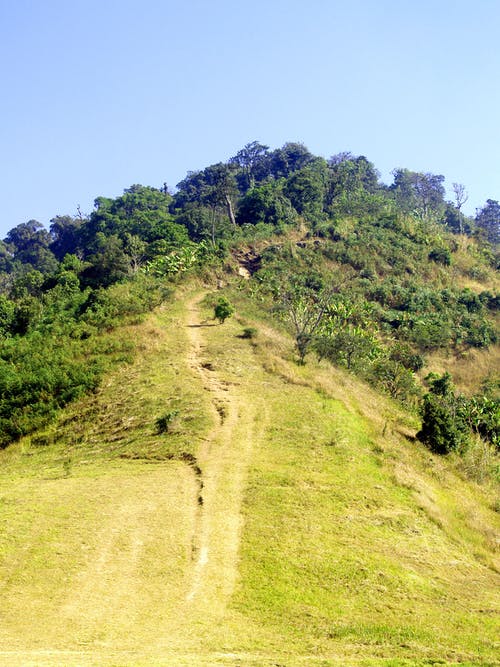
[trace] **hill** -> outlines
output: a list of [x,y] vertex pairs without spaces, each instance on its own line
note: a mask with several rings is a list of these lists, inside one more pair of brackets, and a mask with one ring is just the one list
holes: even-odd
[[[255,317],[252,304],[239,297],[237,315],[222,325],[215,325],[203,291],[191,288],[126,333],[136,340],[138,353],[133,362],[110,374],[98,393],[65,409],[45,433],[18,441],[2,454],[2,619],[0,653],[5,665],[237,665],[361,664],[365,665],[496,664],[498,562],[494,535],[499,522],[488,486],[466,481],[453,464],[433,454],[412,438],[413,425],[398,407],[346,373],[321,362],[298,366],[290,357],[291,339]],[[259,330],[250,340],[241,335],[250,325]],[[161,433],[156,419],[167,416],[168,427]]]
[[254,141],[226,162],[189,173],[175,191],[134,185],[114,200],[99,197],[90,216],[56,216],[48,232],[34,220],[12,229],[0,250],[0,583],[1,587],[0,659],[4,665],[375,665],[496,665],[498,650],[498,449],[500,445],[498,360],[498,203],[490,199],[472,220],[461,213],[465,189],[454,183],[455,203],[444,201],[444,177],[396,169],[392,186],[383,185],[368,159],[344,153],[325,160],[292,142],[273,152]]

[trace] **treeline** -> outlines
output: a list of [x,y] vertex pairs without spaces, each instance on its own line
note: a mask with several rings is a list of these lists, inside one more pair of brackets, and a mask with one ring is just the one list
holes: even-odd
[[[163,299],[170,280],[226,262],[231,248],[243,241],[257,244],[265,239],[268,249],[259,253],[259,268],[246,288],[258,298],[270,298],[290,318],[324,308],[314,331],[294,329],[300,358],[312,352],[363,376],[397,399],[414,404],[421,391],[415,375],[425,364],[426,355],[436,349],[461,350],[471,347],[486,347],[497,341],[493,319],[500,300],[492,291],[460,288],[453,277],[459,274],[479,283],[497,267],[500,223],[500,204],[489,199],[473,219],[462,212],[467,196],[463,185],[453,183],[454,201],[445,200],[444,176],[396,169],[392,185],[382,184],[375,166],[364,157],[343,153],[326,160],[311,154],[303,144],[289,143],[275,150],[253,141],[228,160],[188,174],[172,193],[166,185],[160,188],[134,185],[117,198],[98,197],[90,215],[55,216],[48,231],[35,219],[14,227],[0,244],[0,445],[35,429],[70,399],[96,388],[108,362],[128,356],[109,332],[126,317],[138,317]],[[290,240],[289,230],[302,239],[301,243]]]
[[[79,273],[82,284],[90,287],[106,286],[126,277],[152,261],[203,241],[218,248],[225,240],[241,236],[242,231],[253,233],[284,230],[302,220],[318,233],[332,222],[349,216],[376,219],[390,215],[405,214],[419,220],[440,223],[444,229],[457,234],[473,235],[496,246],[500,239],[500,203],[489,198],[474,218],[465,216],[461,210],[467,199],[465,187],[454,183],[455,202],[445,201],[444,176],[401,169],[394,170],[394,182],[389,186],[382,183],[375,166],[363,156],[341,153],[327,160],[313,155],[302,144],[290,143],[271,151],[257,141],[247,145],[226,163],[220,163],[189,173],[172,195],[165,184],[161,189],[135,184],[115,199],[98,197],[91,215],[55,216],[48,231],[35,219],[12,228],[0,245],[0,267],[3,293],[8,293],[14,277],[36,270],[45,276],[53,274],[68,254],[75,255],[82,262]],[[435,260],[446,264],[451,259],[445,245],[431,249]]]

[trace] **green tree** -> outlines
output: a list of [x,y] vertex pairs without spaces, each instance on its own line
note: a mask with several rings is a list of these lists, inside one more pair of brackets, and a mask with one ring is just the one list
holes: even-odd
[[315,156],[301,143],[295,142],[287,142],[280,148],[269,153],[267,161],[268,167],[268,171],[267,176],[277,179],[282,178],[287,178],[295,172],[303,168],[314,160]]
[[329,311],[333,297],[352,276],[348,274],[343,276],[332,276],[332,283],[326,288],[313,283],[309,284],[293,276],[283,276],[280,283],[275,287],[275,297],[278,302],[278,308],[284,318],[292,325],[295,341],[300,363],[304,364],[305,358]]
[[44,274],[49,274],[56,270],[57,266],[57,261],[50,249],[51,238],[49,234],[42,224],[35,220],[31,220],[17,226],[9,231],[5,239],[7,246],[11,252],[13,261],[29,265],[34,269]]
[[455,395],[450,373],[446,373],[442,376],[435,376],[430,378],[430,391],[425,394],[421,408],[422,418],[422,426],[416,437],[429,447],[434,452],[440,454],[446,454],[452,451],[460,449],[466,440],[467,430],[460,408],[460,402]]
[[230,302],[224,297],[220,297],[216,303],[214,307],[214,317],[219,320],[220,324],[223,324],[234,312],[234,308]]
[[491,243],[496,244],[500,243],[500,205],[497,200],[488,199],[485,205],[480,209],[477,212],[475,220],[477,226],[487,240]]
[[291,224],[295,222],[297,218],[296,212],[292,206],[290,200],[283,194],[281,184],[278,182],[274,181],[269,183],[265,183],[248,191],[241,200],[238,209],[237,218],[238,224],[254,224],[263,223],[270,224],[278,228],[284,225]]
[[245,182],[244,187],[244,191],[248,190],[254,187],[259,166],[263,163],[266,157],[269,147],[259,143],[257,140],[245,145],[234,157],[229,160],[230,164],[237,165],[243,173]]
[[331,335],[318,335],[314,343],[314,347],[319,359],[325,358],[335,364],[344,366],[349,370],[364,368],[368,359],[378,351],[376,344],[373,338],[370,334],[359,327],[351,326],[346,327]]
[[211,244],[215,247],[217,222],[224,211],[232,225],[236,227],[236,222],[234,210],[238,191],[234,170],[228,164],[218,163],[198,172],[190,172],[186,178],[177,185],[178,191],[174,204],[182,210],[189,205],[206,207],[210,212]]
[[407,169],[397,169],[393,171],[394,179],[390,189],[401,209],[408,213],[415,213],[425,220],[431,217],[438,219],[442,217],[446,206],[444,198],[445,193],[444,182],[444,176],[428,173],[414,172]]
[[68,215],[57,216],[51,220],[50,231],[51,240],[50,247],[51,250],[60,262],[66,254],[76,254],[79,250],[80,239],[79,232],[84,222],[81,218],[75,218]]
[[82,276],[83,283],[94,288],[102,286],[108,286],[123,279],[129,274],[130,264],[129,259],[125,253],[123,241],[115,234],[108,236],[101,232],[96,235],[94,243],[95,252],[89,256],[87,268],[83,271]]
[[297,212],[311,222],[319,221],[322,217],[329,176],[328,167],[326,161],[321,158],[317,158],[302,169],[293,173],[288,179],[284,187],[284,193],[288,198]]

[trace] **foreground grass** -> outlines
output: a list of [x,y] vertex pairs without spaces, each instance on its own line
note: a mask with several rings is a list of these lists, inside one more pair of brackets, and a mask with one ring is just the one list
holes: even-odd
[[[490,489],[465,482],[445,463],[399,433],[411,433],[411,420],[359,382],[325,365],[298,367],[290,356],[291,342],[270,328],[244,300],[238,301],[238,315],[223,325],[200,328],[203,360],[226,393],[234,421],[222,468],[227,479],[217,486],[222,499],[213,527],[224,526],[224,503],[231,501],[235,487],[229,483],[234,467],[245,478],[237,580],[229,593],[221,586],[205,586],[208,598],[190,606],[185,601],[193,578],[192,539],[197,523],[196,479],[181,454],[201,455],[214,424],[212,397],[188,363],[189,346],[183,302],[188,295],[131,332],[141,350],[134,363],[112,376],[99,394],[66,411],[56,427],[1,454],[1,536],[2,626],[0,630],[0,659],[5,665],[337,665],[495,665],[498,613],[495,532],[498,522]],[[176,411],[170,433],[159,434],[154,424],[158,416]],[[252,341],[238,337],[247,324],[259,329]],[[201,321],[212,316],[209,303],[200,314]]]
[[464,482],[443,461],[398,435],[398,423],[406,418],[364,386],[328,367],[318,366],[311,360],[304,369],[283,360],[288,348],[276,336],[273,342],[265,333],[265,324],[251,320],[264,334],[254,342],[254,351],[267,371],[260,380],[269,423],[264,445],[255,456],[247,496],[239,609],[254,619],[256,636],[265,628],[261,641],[283,637],[301,653],[321,654],[353,663],[366,660],[424,660],[494,664],[498,629],[497,518],[492,508],[494,496],[486,489]]

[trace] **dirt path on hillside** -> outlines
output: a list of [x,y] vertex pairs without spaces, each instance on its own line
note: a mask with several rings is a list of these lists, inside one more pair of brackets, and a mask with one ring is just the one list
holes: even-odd
[[219,326],[211,322],[201,322],[199,304],[204,295],[197,294],[187,304],[187,327],[190,343],[188,354],[188,365],[201,379],[203,389],[209,393],[214,426],[201,448],[198,457],[202,481],[202,503],[199,507],[196,533],[193,537],[193,559],[194,563],[191,587],[187,594],[186,601],[195,610],[220,617],[234,589],[238,574],[238,553],[242,524],[241,507],[247,470],[256,428],[255,414],[251,406],[241,404],[234,383],[221,379],[209,356],[205,339],[206,327]]
[[[34,582],[27,581],[24,574],[12,589],[0,636],[0,662],[11,667],[67,665],[74,666],[156,664],[219,664],[219,659],[206,657],[221,647],[221,639],[235,621],[228,606],[238,581],[240,545],[243,525],[242,508],[248,470],[255,446],[262,440],[266,423],[265,406],[253,384],[254,356],[247,342],[237,340],[237,327],[232,320],[223,326],[202,319],[200,303],[205,294],[198,292],[178,307],[175,315],[157,330],[151,363],[161,370],[148,387],[148,391],[163,395],[173,387],[162,382],[161,366],[170,364],[172,343],[176,344],[178,372],[191,374],[204,411],[210,408],[212,425],[197,451],[195,459],[148,463],[118,461],[108,470],[98,468],[95,475],[56,479],[36,485],[34,501],[48,508],[73,508],[67,518],[58,520],[65,532],[54,533],[53,543],[38,548],[49,560],[34,570]],[[179,327],[178,334],[167,335],[170,325]],[[133,390],[124,382],[124,394]],[[78,510],[71,504],[78,498]]]

